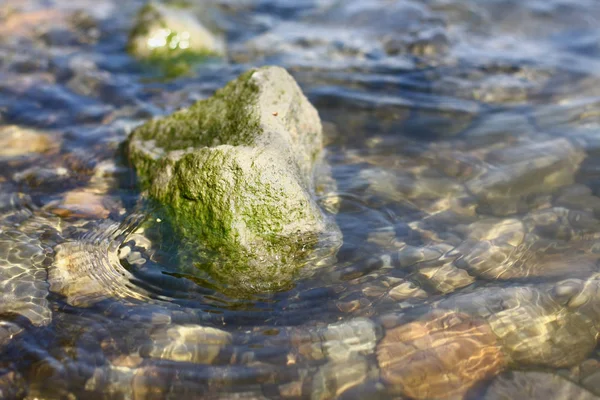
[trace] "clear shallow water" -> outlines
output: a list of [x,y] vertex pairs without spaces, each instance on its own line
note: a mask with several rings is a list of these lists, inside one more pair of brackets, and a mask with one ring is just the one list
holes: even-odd
[[[127,31],[140,2],[83,1],[3,2],[0,11],[0,278],[2,322],[0,326],[0,390],[5,398],[418,398],[594,398],[600,394],[600,362],[597,347],[600,319],[598,158],[600,76],[600,5],[593,1],[205,1],[199,14],[228,35],[228,59],[198,66],[193,75],[166,81],[156,72],[130,58],[124,51]],[[333,265],[327,260],[313,260],[287,291],[239,297],[196,268],[181,269],[176,259],[187,250],[160,229],[144,229],[148,210],[140,206],[133,172],[124,163],[119,146],[131,128],[153,116],[163,115],[205,97],[248,67],[274,63],[290,69],[322,116],[327,139],[327,158],[337,190],[322,194],[321,205],[334,212],[345,239]]]

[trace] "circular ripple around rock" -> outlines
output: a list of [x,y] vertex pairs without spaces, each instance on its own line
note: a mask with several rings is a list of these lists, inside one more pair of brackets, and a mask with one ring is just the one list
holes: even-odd
[[68,303],[75,306],[88,306],[109,297],[129,299],[146,299],[145,292],[131,283],[133,276],[121,265],[118,255],[119,248],[130,226],[128,222],[121,224],[109,221],[99,225],[81,238],[73,241],[62,243],[55,248],[56,254],[55,259],[48,272],[48,279],[51,291],[65,296]]

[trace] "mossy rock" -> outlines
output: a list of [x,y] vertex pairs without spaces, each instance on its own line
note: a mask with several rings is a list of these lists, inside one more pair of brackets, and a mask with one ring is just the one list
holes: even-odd
[[192,65],[206,60],[212,57],[217,57],[225,55],[225,43],[222,37],[206,28],[194,15],[191,9],[187,7],[172,5],[168,5],[151,2],[140,9],[129,35],[127,47],[128,52],[136,57],[161,68],[168,77],[174,77],[188,73],[191,69]]
[[247,72],[218,91],[212,97],[164,118],[151,121],[134,131],[128,141],[129,157],[137,171],[140,183],[151,197],[163,205],[168,220],[183,238],[197,242],[200,247],[214,256],[210,268],[213,274],[232,286],[252,291],[274,290],[287,286],[295,273],[323,242],[339,242],[339,231],[333,222],[322,211],[314,199],[313,170],[320,157],[322,146],[322,129],[318,113],[305,97],[294,80],[283,68],[265,67]]

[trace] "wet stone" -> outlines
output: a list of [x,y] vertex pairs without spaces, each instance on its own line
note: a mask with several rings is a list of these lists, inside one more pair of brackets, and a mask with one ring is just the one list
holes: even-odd
[[383,379],[393,392],[400,393],[415,399],[446,398],[460,397],[477,383],[498,373],[505,367],[507,362],[500,344],[490,326],[484,321],[473,318],[465,314],[448,311],[440,311],[431,314],[420,320],[390,329],[377,347],[377,358]]
[[332,361],[319,368],[318,372],[312,377],[312,385],[311,400],[322,400],[339,398],[343,393],[364,382],[367,378],[369,371],[369,366],[367,360],[363,357],[351,357],[346,360],[340,361]]
[[56,24],[57,19],[64,21],[66,14],[58,10],[46,9],[35,11],[29,11],[15,7],[3,6],[1,12],[6,15],[0,19],[0,38],[4,41],[13,40],[17,38],[22,39],[22,38],[35,39],[41,28],[46,31]]
[[56,148],[55,139],[46,133],[13,125],[0,127],[0,157],[17,157],[46,152]]
[[413,282],[409,281],[403,281],[395,286],[388,292],[388,296],[392,299],[396,301],[402,301],[410,299],[423,299],[428,297],[428,293]]
[[369,354],[374,350],[377,337],[374,323],[368,319],[364,318],[357,318],[350,321],[330,325],[323,331],[322,336],[324,340],[323,346],[326,353],[330,359],[337,361],[342,361],[353,355],[360,354]]
[[108,366],[101,368],[97,368],[89,379],[85,383],[85,389],[89,392],[102,392],[115,397],[119,397],[123,396],[130,399],[134,393],[134,390],[132,382],[139,369],[109,364]]
[[598,396],[600,395],[600,361],[596,358],[590,358],[569,369],[562,369],[557,371],[557,375],[569,380],[588,390]]
[[597,396],[600,396],[600,368],[597,368],[595,372],[591,373],[582,379],[581,378],[580,384],[585,388],[593,393]]
[[566,306],[568,310],[575,312],[588,319],[599,333],[600,331],[600,281],[597,274],[593,279],[582,280],[580,279],[570,279],[559,282],[552,288],[551,294],[554,300]]
[[77,190],[70,191],[65,194],[60,204],[52,208],[54,213],[62,217],[76,217],[83,218],[104,219],[108,217],[110,213],[110,199],[98,194],[88,191],[79,189]]
[[465,270],[457,268],[449,262],[441,266],[421,267],[418,271],[418,275],[423,279],[437,291],[444,294],[451,293],[459,289],[467,286],[475,282],[475,278],[469,275]]
[[[523,200],[525,196],[547,193],[560,187],[572,184],[580,164],[584,158],[584,154],[573,146],[568,140],[560,138],[541,142],[517,144],[505,149],[494,151],[488,154],[487,160],[494,168],[489,169],[476,178],[469,180],[466,184],[469,191],[479,198],[482,204],[496,209],[496,212],[508,214],[514,213],[518,209],[503,208],[502,202]],[[517,202],[514,207],[519,207]]]
[[211,97],[164,118],[150,121],[132,132],[127,143],[130,160],[135,167],[140,183],[151,197],[164,206],[164,218],[170,222],[184,242],[196,247],[196,254],[211,253],[210,274],[234,290],[252,293],[281,290],[290,285],[296,272],[313,257],[328,251],[326,247],[336,247],[340,238],[338,227],[319,207],[314,196],[313,170],[320,159],[322,148],[322,129],[319,116],[291,75],[281,67],[264,67],[246,72],[219,90]]
[[309,359],[321,359],[326,357],[335,362],[342,362],[349,358],[361,355],[367,355],[373,352],[377,339],[376,326],[372,321],[366,318],[357,318],[344,322],[335,323],[308,333],[310,341],[300,344],[299,352]]
[[16,173],[12,177],[15,182],[25,184],[31,188],[47,190],[54,187],[57,188],[68,184],[72,176],[66,168],[62,167],[50,167],[48,168],[35,166]]
[[[597,229],[596,221],[592,216],[557,208],[552,208],[526,214],[522,219],[484,219],[468,226],[465,230],[466,239],[455,249],[459,256],[454,262],[455,267],[464,269],[474,276],[491,280],[505,280],[541,277],[546,278],[587,277],[597,272],[596,257],[592,251],[594,233]],[[566,240],[580,238],[587,240],[567,243]]]
[[440,250],[434,247],[418,247],[407,245],[398,251],[396,255],[398,264],[402,267],[407,267],[423,262],[439,259],[443,254]]
[[517,365],[545,366],[558,368],[571,366],[585,359],[596,346],[597,329],[588,317],[584,315],[581,309],[565,307],[553,297],[551,288],[541,289],[526,286],[503,289],[499,288],[481,289],[468,294],[458,295],[440,302],[441,307],[451,309],[460,310],[485,320],[496,337],[509,361]]
[[171,326],[167,328],[158,330],[152,334],[152,343],[147,353],[149,357],[175,361],[190,362],[198,364],[211,364],[219,354],[221,350],[231,344],[232,340],[231,334],[215,328],[201,326],[189,325]]
[[163,60],[168,63],[177,61],[178,57],[184,62],[189,62],[189,59],[197,58],[198,60],[211,55],[223,55],[225,51],[225,44],[223,38],[207,29],[195,16],[193,10],[160,3],[152,1],[141,8],[129,36],[128,45],[128,51],[137,57],[156,61]]
[[[162,5],[188,2],[165,0],[134,29],[128,49],[142,60],[136,61],[124,54],[125,36],[139,2],[7,0],[0,8],[0,120],[56,129],[56,134],[22,126],[0,127],[0,314],[0,350],[8,349],[4,362],[19,352],[18,371],[0,370],[0,399],[29,397],[150,399],[207,398],[392,398],[542,398],[589,399],[588,390],[600,396],[597,354],[600,325],[600,201],[598,194],[598,83],[592,58],[600,54],[597,26],[600,8],[592,1],[361,0],[220,0],[215,3],[224,12],[214,24],[224,26],[234,48],[231,58],[246,64],[226,65],[217,59],[197,67],[198,77],[168,82],[148,81],[147,63],[162,54],[184,62],[189,48],[199,60],[226,49],[196,48],[196,38],[211,39],[195,18],[206,14],[182,10],[160,14]],[[117,145],[138,121],[168,113],[202,97],[244,66],[269,63],[288,67],[329,125],[327,159],[337,165],[313,171],[320,176],[306,191],[321,210],[334,214],[344,234],[343,251],[309,257],[308,266],[335,266],[281,275],[269,269],[252,277],[243,262],[240,282],[230,278],[229,264],[209,278],[204,258],[192,276],[167,276],[188,260],[173,261],[183,246],[163,246],[164,232],[141,229],[130,235],[115,222],[97,220],[126,217],[120,198],[130,207],[140,196],[128,166],[118,167]],[[312,119],[293,111],[297,100],[264,108],[269,131],[279,123],[295,133]],[[164,197],[186,201],[204,194],[184,184]],[[147,142],[150,161],[174,142],[170,139]],[[178,163],[190,150],[190,136],[182,135],[172,156]],[[314,155],[299,164],[309,180]],[[218,122],[235,119],[243,108],[237,105]],[[179,169],[195,180],[205,168]],[[238,286],[226,293],[212,278]],[[58,148],[74,161],[57,164]],[[171,171],[167,168],[156,188],[163,189]],[[100,161],[92,146],[111,152]],[[80,330],[97,330],[107,333],[80,336]],[[254,250],[263,240],[250,241],[247,249]],[[246,195],[233,208],[248,205]],[[159,167],[140,165],[154,174]],[[54,140],[64,131],[66,143]],[[267,160],[261,171],[276,165]],[[214,146],[227,142],[215,137]]]
[[511,371],[496,378],[491,384],[483,397],[486,400],[501,400],[524,399],[541,400],[554,399],[593,400],[598,398],[594,394],[566,379],[558,375],[544,372],[532,371]]
[[476,222],[468,226],[466,239],[455,251],[461,255],[455,262],[455,266],[466,270],[473,275],[493,279],[504,277],[509,278],[526,274],[515,267],[515,262],[519,260],[524,250],[521,246],[525,236],[524,226],[521,221],[515,219],[495,220],[491,219]]

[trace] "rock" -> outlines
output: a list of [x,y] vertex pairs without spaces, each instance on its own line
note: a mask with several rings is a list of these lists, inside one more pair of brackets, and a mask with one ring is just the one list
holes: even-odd
[[393,392],[398,392],[415,399],[431,399],[460,398],[475,384],[500,372],[507,362],[499,343],[491,329],[484,321],[472,318],[465,314],[453,312],[434,312],[424,319],[390,329],[377,347],[377,358],[383,379]]
[[124,214],[125,210],[121,203],[120,198],[111,193],[111,190],[119,185],[118,180],[125,172],[125,168],[117,166],[112,160],[105,160],[97,163],[94,168],[94,171],[89,171],[91,178],[84,187],[73,189],[64,193],[61,200],[57,203],[49,206],[52,212],[62,217],[75,217],[87,219],[104,219],[108,218],[111,212],[120,214]]
[[511,203],[525,199],[528,196],[551,192],[556,189],[573,183],[574,176],[585,156],[582,151],[576,148],[567,139],[562,138],[539,142],[518,144],[507,148],[493,151],[487,155],[486,161],[496,168],[490,168],[482,174],[468,181],[466,185],[470,192],[477,196],[482,204],[491,208],[496,214],[507,215],[517,211],[517,206]]
[[62,217],[73,217],[99,219],[104,219],[108,217],[110,213],[110,211],[106,205],[104,196],[100,195],[84,190],[79,190],[68,191],[64,196],[62,202],[57,207],[53,208],[52,212]]
[[338,398],[346,391],[364,382],[368,376],[369,368],[366,359],[362,357],[355,357],[342,362],[330,362],[319,368],[312,381],[312,387],[311,400],[321,400]]
[[590,374],[581,380],[581,385],[585,387],[587,389],[591,391],[598,396],[600,396],[600,369],[599,367],[596,371]]
[[191,362],[199,364],[211,364],[218,355],[222,348],[231,344],[232,339],[231,334],[221,330],[209,327],[190,325],[178,325],[162,329],[156,332],[152,335],[153,343],[148,353],[150,357],[182,362]]
[[55,257],[53,262],[48,269],[48,276],[47,280],[50,285],[50,291],[65,296],[68,304],[75,306],[85,307],[110,297],[128,299],[148,300],[147,294],[143,289],[131,284],[133,277],[131,273],[122,266],[119,259],[119,247],[128,236],[123,235],[129,227],[125,224],[119,224],[108,220],[101,223],[87,234],[78,239],[61,243],[54,248]]
[[307,100],[294,80],[285,70],[277,67],[266,67],[245,73],[219,91],[212,97],[165,118],[152,121],[135,130],[128,141],[129,158],[137,170],[139,181],[151,197],[164,205],[165,219],[171,222],[182,236],[193,241],[217,257],[209,265],[214,274],[237,288],[252,291],[274,290],[288,284],[291,277],[317,243],[323,239],[339,240],[339,231],[332,221],[325,216],[315,201],[312,172],[321,152],[321,124],[317,112]]
[[14,337],[20,334],[24,329],[20,326],[8,321],[0,321],[0,346],[4,346],[6,344]]
[[404,280],[398,284],[390,290],[388,294],[390,298],[397,301],[401,301],[409,299],[424,299],[428,297],[428,293],[412,282]]
[[[596,272],[597,255],[589,251],[593,246],[592,236],[596,228],[597,220],[589,213],[571,211],[556,207],[532,212],[519,219],[483,219],[465,227],[466,239],[455,249],[461,256],[454,262],[457,267],[467,270],[471,274],[483,279],[496,280],[503,280],[529,278],[545,278],[588,277]],[[566,240],[588,238],[588,240],[572,240],[567,244]]]
[[356,318],[348,321],[331,324],[324,328],[319,329],[315,331],[308,332],[306,337],[300,336],[298,350],[306,359],[319,360],[326,357],[335,362],[343,362],[351,358],[368,355],[372,353],[375,348],[377,337],[375,324],[370,320],[366,318]]
[[52,167],[48,168],[39,166],[34,166],[15,173],[12,178],[16,182],[20,184],[25,184],[31,188],[43,188],[47,190],[50,188],[55,187],[66,186],[69,180],[73,177],[67,169],[63,167]]
[[20,399],[24,398],[27,394],[27,383],[21,374],[15,371],[10,371],[2,370],[0,373],[0,398],[5,399]]
[[347,322],[337,323],[329,325],[326,330],[322,333],[324,349],[329,358],[335,361],[344,361],[354,356],[361,354],[369,354],[373,352],[377,338],[374,324],[371,320],[364,318],[357,318]]
[[568,279],[557,283],[552,289],[551,294],[554,300],[559,303],[566,306],[568,310],[572,311],[589,320],[593,325],[592,331],[598,335],[600,332],[600,281],[596,275],[596,278],[584,280],[578,279]]
[[135,389],[133,382],[137,374],[141,374],[147,370],[143,367],[137,368],[118,366],[109,363],[106,365],[95,369],[93,374],[85,383],[85,390],[89,392],[101,392],[111,397],[130,398],[135,398],[133,396]]
[[464,270],[455,267],[449,263],[444,263],[443,265],[437,266],[431,266],[423,267],[418,270],[418,275],[437,291],[444,294],[452,293],[458,289],[465,287],[475,282],[475,278],[471,276]]
[[16,157],[45,152],[55,148],[53,140],[48,134],[25,128],[9,125],[0,127],[0,157]]
[[213,33],[203,26],[190,10],[182,8],[151,2],[140,9],[135,23],[130,33],[128,41],[128,49],[129,53],[139,58],[148,60],[163,64],[169,74],[177,75],[187,72],[190,63],[194,61],[200,61],[209,56],[222,56],[225,52],[225,44],[223,38]]
[[[592,301],[589,305],[579,297],[587,298],[587,291],[578,292],[581,288],[575,285],[567,285],[564,281],[561,286],[553,289],[526,286],[503,288],[487,288],[441,301],[440,307],[466,313],[486,320],[501,345],[503,350],[510,362],[519,365],[541,366],[558,368],[571,366],[584,360],[596,346],[598,329],[587,315],[593,315],[593,310],[588,310],[597,301]],[[573,305],[566,308],[564,303]],[[571,294],[571,299],[564,300]]]
[[598,398],[595,395],[581,387],[557,375],[549,373],[534,371],[512,371],[496,378],[487,390],[483,398],[487,400],[503,400],[520,399],[543,400],[549,399],[580,400],[593,400]]

